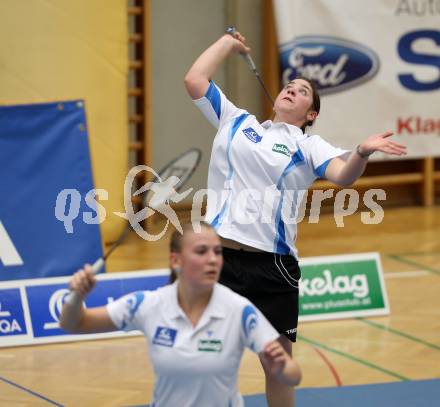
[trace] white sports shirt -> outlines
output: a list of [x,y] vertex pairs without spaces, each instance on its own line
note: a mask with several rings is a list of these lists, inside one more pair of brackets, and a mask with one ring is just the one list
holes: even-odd
[[269,252],[280,254],[292,254],[297,258],[297,250],[295,246],[297,217],[300,204],[310,185],[319,177],[323,178],[329,161],[348,152],[339,148],[335,148],[317,135],[305,135],[300,128],[284,123],[274,123],[269,120],[260,124],[256,117],[237,107],[229,101],[212,80],[205,96],[193,101],[206,117],[218,130],[213,143],[208,176],[208,195],[206,219],[216,230],[220,236]]
[[139,330],[144,333],[148,341],[150,356],[156,376],[152,407],[174,406],[185,407],[209,406],[214,407],[244,407],[243,400],[237,389],[237,373],[244,348],[248,347],[257,353],[261,352],[267,343],[279,337],[279,335],[257,308],[252,305],[248,300],[222,285],[216,284],[209,304],[195,328],[177,303],[177,282],[154,291],[135,292],[107,305],[108,314],[117,328],[124,330]]

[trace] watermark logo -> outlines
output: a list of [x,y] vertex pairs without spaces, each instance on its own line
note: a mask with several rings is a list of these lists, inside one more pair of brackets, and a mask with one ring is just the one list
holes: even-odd
[[286,84],[300,74],[314,80],[317,84],[321,94],[335,93],[358,85],[367,81],[376,75],[379,69],[379,59],[376,53],[370,49],[358,43],[342,39],[326,36],[303,36],[283,45],[280,50],[281,58],[282,81]]
[[[384,210],[378,202],[386,199],[386,192],[381,189],[369,189],[361,196],[358,191],[349,188],[338,191],[334,189],[320,190],[281,190],[275,185],[269,185],[263,191],[247,187],[235,193],[230,185],[231,181],[226,181],[222,190],[202,189],[197,191],[192,195],[191,212],[191,221],[195,232],[200,232],[200,222],[203,218],[202,212],[205,198],[213,208],[221,208],[229,201],[227,216],[221,217],[222,224],[230,223],[248,225],[258,222],[262,224],[275,224],[281,220],[286,225],[295,225],[306,220],[306,206],[309,208],[307,222],[318,224],[324,200],[333,199],[333,216],[337,227],[345,227],[344,219],[356,213],[362,200],[365,210],[361,210],[361,221],[365,224],[378,224],[384,219]],[[179,193],[180,178],[173,175],[163,180],[151,167],[141,165],[132,168],[126,178],[124,185],[124,200],[125,212],[114,212],[113,214],[128,221],[131,227],[139,236],[148,241],[156,241],[163,237],[171,224],[182,234],[182,227],[172,204],[181,202],[193,192],[193,187]],[[55,207],[55,216],[63,223],[67,233],[73,233],[74,228],[73,222],[79,215],[81,196],[77,190],[63,190],[58,195]],[[158,212],[165,217],[166,221],[161,231],[154,235],[140,224],[146,219]],[[97,196],[108,197],[108,192],[101,190],[90,190],[85,197],[88,207],[102,206],[96,200]],[[134,181],[142,170],[156,177],[132,193]],[[87,211],[82,216],[84,222],[94,224],[103,222],[105,218],[105,208],[103,216],[93,216]],[[284,144],[275,143],[272,149],[274,152],[286,155],[291,153]],[[133,196],[141,197],[143,208],[135,213],[132,201]]]
[[[155,241],[160,239],[166,232],[170,222],[182,234],[182,229],[176,213],[170,205],[171,202],[176,203],[181,202],[194,190],[191,188],[179,194],[174,187],[180,182],[179,178],[173,175],[163,181],[160,176],[152,168],[145,165],[140,165],[132,168],[127,175],[124,185],[124,204],[126,212],[122,213],[116,212],[116,215],[128,220],[134,231],[145,240],[150,241]],[[147,171],[154,175],[156,181],[148,182],[142,187],[134,192],[133,196],[140,196],[144,193],[144,197],[145,208],[136,213],[134,211],[132,201],[132,192],[134,179],[142,171]],[[154,235],[143,229],[139,223],[153,215],[156,211],[166,217],[166,225],[160,233]]]

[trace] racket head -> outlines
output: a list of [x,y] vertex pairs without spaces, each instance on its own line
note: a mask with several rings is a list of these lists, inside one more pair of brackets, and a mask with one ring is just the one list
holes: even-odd
[[200,162],[202,154],[200,149],[196,148],[190,148],[190,149],[181,154],[172,160],[158,172],[159,176],[163,181],[174,175],[178,177],[180,181],[176,184],[175,188],[178,192],[188,182],[194,172],[197,168]]
[[[180,192],[190,179],[200,163],[202,155],[201,150],[197,148],[190,148],[173,159],[158,171],[157,176],[151,181],[152,183],[163,182],[173,176],[178,178],[178,182],[173,184],[173,187],[176,192]],[[149,188],[142,196],[142,206],[146,208],[153,194]]]
[[[196,148],[190,148],[166,164],[160,171],[156,173],[152,181],[148,182],[154,183],[166,181],[169,177],[174,176],[178,178],[178,182],[173,184],[174,191],[179,192],[187,183],[198,166],[200,162],[202,154],[200,149]],[[132,229],[131,225],[128,221],[127,225],[119,237],[110,247],[106,252],[103,258],[105,261],[111,254],[126,238]],[[142,208],[149,208],[148,204],[153,195],[149,189],[142,194]]]

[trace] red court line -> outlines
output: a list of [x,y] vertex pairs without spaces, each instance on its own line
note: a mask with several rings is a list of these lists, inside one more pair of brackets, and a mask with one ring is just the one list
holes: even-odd
[[321,352],[318,348],[314,347],[313,348],[323,360],[325,363],[329,368],[332,374],[335,379],[337,387],[338,386],[342,386],[342,382],[334,366],[328,359],[323,352]]

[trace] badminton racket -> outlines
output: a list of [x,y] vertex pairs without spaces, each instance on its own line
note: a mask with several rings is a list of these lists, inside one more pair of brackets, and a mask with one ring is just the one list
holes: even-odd
[[[200,163],[202,154],[200,149],[196,148],[191,148],[178,156],[172,160],[159,171],[152,181],[149,181],[146,186],[152,185],[158,181],[163,182],[173,176],[179,181],[173,184],[175,192],[179,192],[187,183]],[[121,245],[132,229],[131,223],[129,221],[126,227],[121,234],[105,253],[105,254],[94,262],[92,266],[92,271],[95,275],[100,272],[109,256],[113,253],[115,249]],[[141,198],[141,206],[146,209],[150,209],[150,202],[154,197],[150,188],[146,188]],[[65,303],[72,304],[79,300],[78,294],[71,290],[65,299]]]

